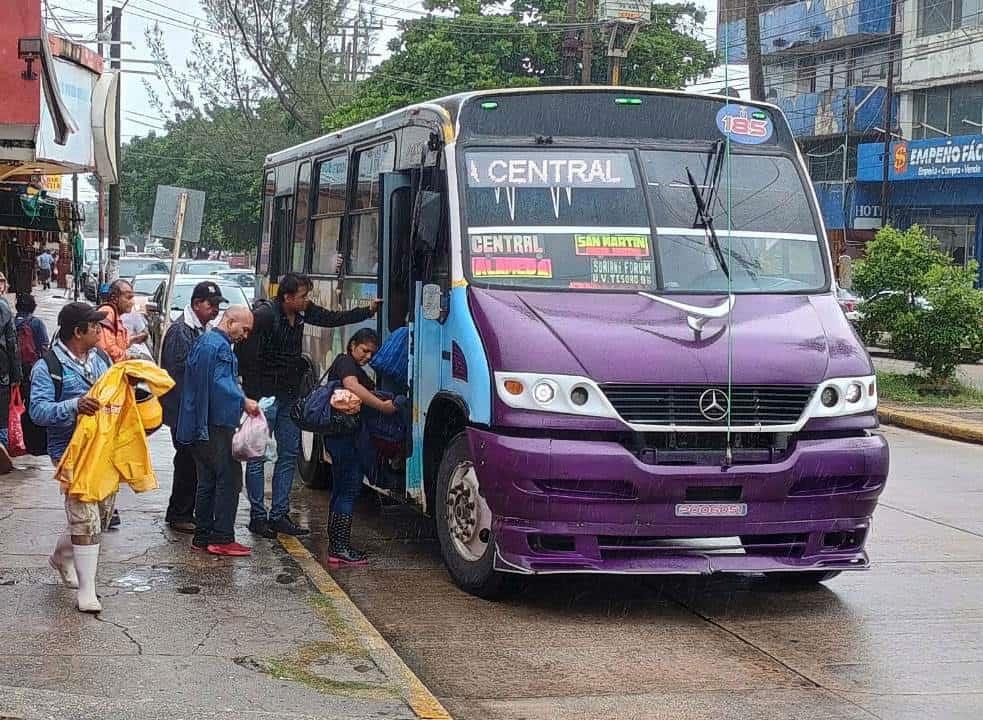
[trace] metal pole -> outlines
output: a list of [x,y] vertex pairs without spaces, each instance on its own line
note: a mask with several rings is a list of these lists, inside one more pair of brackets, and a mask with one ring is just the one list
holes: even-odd
[[[121,208],[120,177],[117,177],[117,182],[109,187],[109,260],[107,266],[107,282],[113,282],[118,275],[118,267],[120,252],[120,216]],[[111,66],[115,71],[120,71],[122,9],[115,5],[111,12],[111,37],[113,42],[110,47]],[[121,79],[116,85],[117,90],[115,108],[114,150],[117,163],[118,175],[121,175],[121,88],[122,84]]]
[[[105,279],[105,259],[104,254],[105,232],[104,186],[101,178],[97,176],[98,180],[97,184],[98,238],[98,259],[96,296],[98,301],[98,292]],[[97,36],[101,38],[104,27],[104,5],[103,0],[97,0],[96,20],[97,24]],[[100,41],[97,45],[97,51],[100,57],[103,58],[103,45]]]
[[581,84],[588,85],[592,83],[592,64],[593,42],[593,33],[592,26],[588,23],[594,23],[596,11],[595,4],[595,0],[586,0],[585,5],[586,26],[584,28],[584,33],[582,45],[582,59]]
[[163,307],[159,308],[161,316],[161,334],[156,361],[160,364],[163,345],[163,339],[170,323],[171,306],[178,259],[180,255],[184,221],[188,199],[188,192],[182,192],[179,197],[175,229],[175,235],[171,266],[168,283],[166,288]]
[[[73,301],[78,303],[79,297],[79,289],[80,279],[79,274],[76,270],[84,260],[84,241],[82,246],[83,258],[75,258],[75,250],[77,249],[75,241],[75,235],[80,233],[81,229],[78,222],[73,222],[71,226],[73,231],[72,240],[72,260],[73,290]],[[78,175],[76,173],[72,175],[72,199],[73,205],[72,214],[74,219],[78,210]]]
[[891,11],[889,41],[891,45],[887,75],[887,84],[883,112],[884,129],[885,133],[882,164],[881,209],[881,227],[888,225],[890,196],[889,175],[891,143],[892,139],[894,82],[894,46],[898,9],[898,0],[892,0]]
[[746,17],[747,55],[748,62],[750,93],[753,100],[761,101],[765,100],[765,93],[761,51],[759,5],[757,0],[746,0]]

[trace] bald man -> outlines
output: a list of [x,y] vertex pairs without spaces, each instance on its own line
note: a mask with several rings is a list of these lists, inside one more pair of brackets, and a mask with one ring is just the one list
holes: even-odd
[[241,464],[232,456],[232,437],[244,412],[255,416],[259,411],[256,401],[246,398],[238,382],[238,363],[231,346],[248,338],[253,326],[253,314],[247,307],[229,306],[215,330],[203,334],[188,353],[176,436],[177,442],[190,446],[197,473],[197,487],[195,507],[195,529],[192,541],[193,549],[225,556],[249,556],[252,549],[235,541],[234,522],[242,481]]

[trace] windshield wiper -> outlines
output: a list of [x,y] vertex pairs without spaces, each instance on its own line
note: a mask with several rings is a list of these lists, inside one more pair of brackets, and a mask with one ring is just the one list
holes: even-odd
[[706,230],[711,249],[724,275],[730,280],[730,272],[719,242],[713,223],[713,218],[708,206],[713,203],[719,181],[723,157],[722,147],[723,143],[719,141],[714,144],[709,158],[707,168],[708,179],[705,175],[705,184],[709,179],[709,187],[705,197],[688,166],[685,168],[690,188],[693,194],[697,209],[696,219],[694,221],[694,228],[702,227]]

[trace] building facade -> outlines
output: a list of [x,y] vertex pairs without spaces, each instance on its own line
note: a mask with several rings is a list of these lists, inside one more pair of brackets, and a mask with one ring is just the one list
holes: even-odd
[[[809,0],[801,2],[761,5],[759,24],[766,99],[783,108],[809,167],[834,254],[860,255],[873,230],[852,222],[856,201],[858,148],[862,144],[882,139],[888,63],[900,46],[900,32],[890,33],[891,0]],[[719,54],[729,62],[743,62],[747,58],[745,4],[721,0],[717,40]],[[896,101],[893,117],[898,118]]]
[[[889,202],[886,214],[891,223],[902,228],[918,223],[939,239],[943,247],[960,263],[983,258],[983,4],[977,0],[907,0],[900,6],[905,29],[902,39],[899,119],[900,135],[890,145],[888,178]],[[873,209],[878,219],[883,213],[881,206],[881,184],[883,176],[883,143],[861,145],[858,189],[855,206]]]

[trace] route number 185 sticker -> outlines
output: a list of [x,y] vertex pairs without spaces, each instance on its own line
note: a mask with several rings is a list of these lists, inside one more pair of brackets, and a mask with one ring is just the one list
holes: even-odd
[[742,105],[732,104],[723,107],[719,110],[716,117],[718,129],[733,141],[744,144],[758,144],[763,143],[770,139],[773,133],[773,124],[769,116],[765,111],[752,107]]

